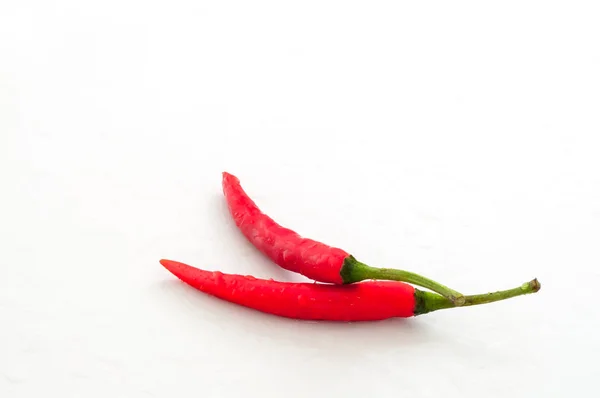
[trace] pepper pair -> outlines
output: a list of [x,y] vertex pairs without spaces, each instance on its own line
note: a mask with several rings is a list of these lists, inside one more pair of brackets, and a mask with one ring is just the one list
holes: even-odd
[[[539,282],[535,279],[513,289],[477,295],[466,296],[426,277],[403,270],[371,267],[359,261],[343,250],[301,236],[295,232],[280,225],[261,211],[243,189],[238,178],[224,171],[222,181],[223,191],[230,212],[237,226],[243,234],[254,246],[282,268],[301,274],[320,283],[293,283],[259,279],[249,276],[227,274],[202,270],[176,261],[159,260],[164,267],[184,282],[199,290],[230,302],[279,316],[307,320],[358,321],[380,320],[396,317],[410,317],[446,308],[484,304],[535,292],[541,288]],[[433,292],[423,291],[415,288],[408,283],[429,289]]]

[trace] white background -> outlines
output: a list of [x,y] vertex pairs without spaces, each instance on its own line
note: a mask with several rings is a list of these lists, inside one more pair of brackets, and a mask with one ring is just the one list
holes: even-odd
[[[0,397],[362,397],[544,397],[595,396],[598,392],[600,242],[600,17],[597,2],[471,1],[384,2],[280,1],[2,1],[0,4]],[[281,223],[304,235],[343,248],[371,265],[397,267],[423,273],[468,294],[510,288],[536,277],[543,283],[540,293],[482,307],[449,310],[407,320],[351,324],[301,322],[274,317],[208,297],[180,283],[157,262],[163,257],[203,268],[288,281],[304,280],[270,263],[247,243],[232,223],[221,193],[221,171],[233,172],[262,209]]]

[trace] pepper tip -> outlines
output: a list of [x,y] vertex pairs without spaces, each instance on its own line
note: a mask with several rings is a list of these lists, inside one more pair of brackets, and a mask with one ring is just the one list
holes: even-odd
[[164,259],[160,259],[159,262],[161,265],[168,269],[169,267],[173,265],[173,261],[171,260]]
[[222,178],[224,182],[228,180],[239,183],[239,179],[234,175],[226,171],[223,171],[222,174]]

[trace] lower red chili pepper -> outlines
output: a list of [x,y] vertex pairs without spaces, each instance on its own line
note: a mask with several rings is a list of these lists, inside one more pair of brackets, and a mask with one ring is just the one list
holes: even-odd
[[[306,320],[353,321],[368,321],[381,320],[396,317],[410,317],[455,306],[451,301],[437,294],[421,291],[405,283],[390,281],[371,281],[342,286],[326,284],[281,282],[245,276],[206,271],[179,262],[168,260],[160,260],[161,264],[182,281],[203,292],[233,303],[267,313],[290,318]],[[536,279],[515,289],[473,296],[465,296],[465,305],[474,305],[487,303],[538,291],[540,286]]]
[[310,239],[301,236],[295,232],[278,224],[270,217],[263,213],[243,189],[238,178],[224,171],[222,181],[223,191],[231,214],[237,226],[248,240],[256,247],[278,265],[288,270],[302,274],[311,279],[321,282],[339,284],[347,284],[369,279],[392,280],[407,282],[427,288],[448,298],[458,305],[462,305],[464,301],[462,294],[430,279],[414,273],[402,270],[385,268],[374,268],[358,261],[344,250]]

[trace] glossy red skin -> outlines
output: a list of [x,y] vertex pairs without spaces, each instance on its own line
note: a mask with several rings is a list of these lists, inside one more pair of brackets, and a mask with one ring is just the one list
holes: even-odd
[[278,224],[272,219],[263,213],[242,188],[239,179],[233,175],[224,172],[222,182],[224,194],[231,214],[237,226],[248,240],[257,248],[274,262],[285,269],[304,275],[313,280],[327,283],[344,284],[340,274],[345,258],[350,255],[343,250],[301,236],[295,232]]
[[410,285],[401,282],[389,281],[371,281],[340,286],[328,284],[279,282],[271,280],[259,279],[249,276],[227,274],[202,270],[179,262],[168,260],[160,260],[161,264],[182,281],[203,292],[227,301],[263,312],[284,317],[303,320],[319,320],[351,322],[356,321],[374,321],[397,317],[405,318],[414,316],[415,303],[414,288]]

